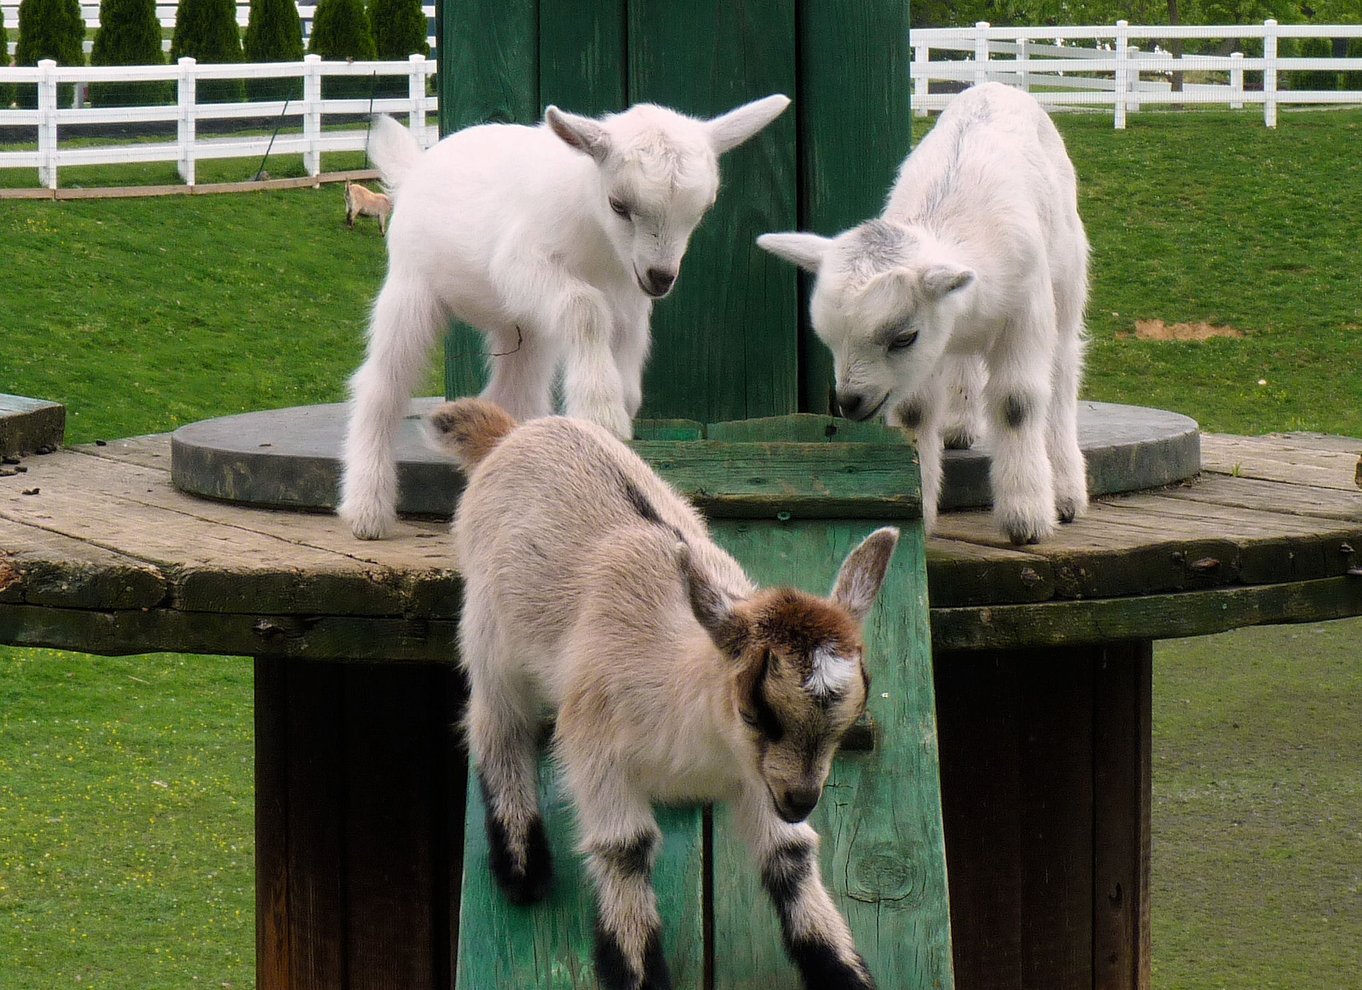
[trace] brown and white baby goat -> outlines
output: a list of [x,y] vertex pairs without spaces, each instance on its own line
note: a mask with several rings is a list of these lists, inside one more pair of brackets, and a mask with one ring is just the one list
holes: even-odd
[[864,990],[875,987],[848,927],[820,880],[817,833],[808,825],[841,738],[865,709],[868,686],[860,627],[880,589],[899,535],[892,527],[873,532],[846,558],[829,599],[788,588],[757,589],[734,559],[713,542],[700,515],[612,433],[585,421],[552,416],[518,425],[498,406],[477,398],[441,405],[428,419],[434,439],[460,462],[469,477],[454,523],[457,560],[466,585],[459,644],[472,689],[466,726],[485,800],[492,872],[511,901],[530,904],[546,894],[553,872],[537,796],[536,730],[545,707],[557,712],[554,748],[579,819],[580,841],[597,892],[597,976],[607,990],[659,990],[670,986],[651,874],[661,836],[651,804],[732,801],[735,821],[753,851],[783,927],[785,942],[809,989]]
[[371,216],[377,218],[381,235],[386,235],[386,223],[393,210],[393,203],[391,197],[385,193],[375,192],[346,180],[345,189],[346,215],[346,224],[348,229],[353,230],[356,216]]

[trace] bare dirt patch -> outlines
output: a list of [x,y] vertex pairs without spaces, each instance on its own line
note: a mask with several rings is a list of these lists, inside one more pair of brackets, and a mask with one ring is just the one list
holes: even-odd
[[1234,327],[1213,325],[1205,322],[1167,324],[1162,319],[1136,320],[1135,338],[1142,340],[1171,341],[1202,341],[1214,338],[1241,338],[1245,336],[1244,332]]

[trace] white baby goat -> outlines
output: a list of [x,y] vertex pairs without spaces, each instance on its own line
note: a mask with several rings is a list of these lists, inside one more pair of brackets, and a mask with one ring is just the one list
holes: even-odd
[[396,476],[392,440],[431,349],[453,316],[486,333],[491,375],[484,395],[524,420],[553,412],[553,383],[560,366],[566,411],[627,438],[642,398],[642,373],[651,343],[649,325],[652,302],[670,292],[693,230],[714,202],[719,184],[718,156],[759,132],[788,106],[788,98],[775,94],[705,122],[647,103],[601,119],[576,116],[549,106],[541,126],[485,125],[458,131],[424,154],[408,131],[389,118],[376,118],[370,152],[395,200],[387,277],[373,308],[366,361],[351,380],[352,408],[345,448],[340,512],[358,538],[384,537],[395,518]]
[[877,414],[918,431],[927,527],[934,524],[940,487],[943,430],[953,445],[967,445],[976,430],[968,406],[980,400],[992,442],[991,475],[995,520],[1014,544],[1036,543],[1084,511],[1088,502],[1085,467],[1077,439],[1076,412],[1084,342],[1083,314],[1087,295],[1088,242],[1076,207],[1076,178],[1059,133],[1033,97],[999,83],[986,83],[959,94],[902,166],[883,215],[830,239],[804,233],[766,234],[758,245],[817,274],[810,305],[813,327],[834,354],[837,400],[845,417],[865,420]]
[[828,600],[788,588],[758,590],[735,561],[712,541],[699,514],[610,432],[584,421],[552,416],[517,426],[503,410],[482,399],[463,399],[440,406],[429,418],[432,433],[470,475],[454,523],[457,560],[465,584],[459,656],[472,685],[466,728],[485,799],[492,871],[512,902],[532,903],[547,892],[552,869],[537,797],[536,738],[542,707],[557,711],[554,747],[580,823],[580,843],[597,891],[597,976],[608,990],[670,987],[650,877],[661,836],[650,804],[732,800],[735,820],[756,856],[790,950],[810,990],[867,990],[875,985],[819,875],[817,834],[805,821],[819,799],[836,748],[865,707],[868,685],[860,627],[882,584],[899,532],[889,527],[872,533],[847,557]]

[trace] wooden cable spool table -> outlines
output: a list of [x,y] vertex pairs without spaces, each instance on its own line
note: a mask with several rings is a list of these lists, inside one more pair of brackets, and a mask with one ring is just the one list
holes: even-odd
[[[260,987],[451,986],[456,942],[465,771],[455,732],[463,695],[454,667],[459,582],[441,521],[405,520],[392,540],[361,544],[331,515],[245,507],[186,494],[172,484],[172,437],[159,434],[23,457],[26,473],[0,478],[0,642],[109,654],[173,651],[256,656],[257,945]],[[1101,496],[1087,515],[1039,546],[1011,548],[979,509],[947,512],[926,549],[955,980],[961,988],[1149,986],[1150,697],[1153,641],[1264,623],[1315,621],[1362,614],[1362,497],[1352,477],[1362,440],[1295,434],[1267,437],[1201,436],[1201,475],[1154,490]],[[299,439],[303,420],[335,420],[325,406],[277,413],[265,440],[244,417],[217,422],[236,448],[210,483],[248,488],[260,472],[230,465],[241,451],[262,453]],[[333,493],[335,457],[294,452],[295,487]],[[458,489],[443,464],[409,466],[448,501]],[[810,438],[851,425],[804,415],[782,428]],[[176,474],[195,470],[195,432],[187,427],[177,439]],[[786,485],[790,513],[813,512],[815,500]],[[687,424],[654,424],[659,436],[683,439]]]

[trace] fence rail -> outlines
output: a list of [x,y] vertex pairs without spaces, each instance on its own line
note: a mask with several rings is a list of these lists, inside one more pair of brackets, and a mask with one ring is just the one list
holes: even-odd
[[[176,65],[127,67],[64,67],[45,59],[37,67],[0,69],[0,82],[37,87],[35,109],[0,109],[0,127],[36,129],[36,148],[0,152],[0,168],[37,168],[41,186],[56,190],[60,168],[78,165],[175,161],[184,184],[195,185],[195,167],[198,160],[263,156],[267,153],[302,154],[308,175],[320,175],[322,152],[365,150],[368,126],[355,118],[371,111],[407,115],[409,125],[424,148],[438,140],[437,126],[426,118],[437,110],[437,98],[427,95],[427,81],[436,71],[435,61],[413,54],[407,61],[333,62],[309,54],[303,62],[213,65],[182,57]],[[176,103],[155,106],[90,108],[57,106],[61,84],[155,82],[175,83]],[[196,99],[200,81],[243,79],[302,79],[302,99],[204,104]],[[176,123],[175,141],[148,139],[132,143],[71,146],[68,129],[82,125],[156,123]],[[406,76],[409,88],[406,97],[322,98],[323,78]],[[257,120],[263,118],[289,122],[289,130],[273,135],[198,136],[197,123],[207,120]],[[325,128],[327,116],[349,115],[352,128]],[[63,131],[68,132],[68,145],[61,145]]]
[[[4,0],[0,5],[6,26],[11,38],[15,37],[18,21],[19,0]],[[156,15],[162,28],[170,31],[175,25],[177,5],[173,3],[157,3]],[[304,43],[309,40],[316,9],[315,4],[298,4]],[[82,3],[81,8],[87,31],[92,32],[100,27],[99,3]],[[426,5],[421,8],[426,17],[430,33],[426,41],[433,51],[436,46],[436,39],[434,35],[435,9],[434,5]],[[237,2],[236,14],[238,25],[244,30],[249,20],[249,3]],[[14,55],[17,41],[11,40],[8,46],[9,55]],[[92,49],[92,41],[85,40],[84,50],[88,55]],[[163,51],[170,52],[170,42],[167,38],[162,44]]]
[[[1235,109],[1261,104],[1266,126],[1276,127],[1279,107],[1286,105],[1362,104],[1362,57],[1302,56],[1282,48],[1305,39],[1362,39],[1362,25],[1282,25],[1270,19],[1259,25],[1195,26],[1130,25],[1123,20],[1109,26],[995,27],[983,21],[971,27],[914,30],[911,34],[913,105],[918,115],[945,108],[959,88],[992,79],[1025,88],[1048,106],[1110,106],[1116,129],[1125,128],[1127,115],[1146,105],[1220,105]],[[1350,89],[1310,89],[1294,85],[1308,73],[1349,73]],[[1213,53],[1181,51],[1186,42],[1216,45]],[[945,83],[950,88],[933,90],[932,83]]]

